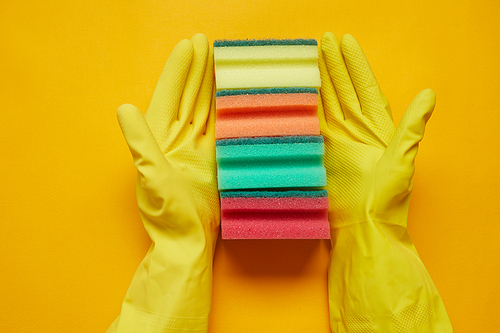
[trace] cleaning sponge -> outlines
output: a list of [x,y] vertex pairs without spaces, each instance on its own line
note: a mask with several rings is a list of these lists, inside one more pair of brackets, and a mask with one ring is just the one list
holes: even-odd
[[282,192],[260,191],[247,192],[243,191],[221,192],[221,219],[223,220],[222,239],[326,239],[330,238],[329,225],[327,218],[328,204],[327,191],[288,191]]
[[268,39],[266,40],[219,40],[214,43],[214,56],[217,90],[231,89],[282,87],[310,87],[319,88],[321,84],[318,62],[318,51],[316,39],[294,39],[290,40]]
[[322,136],[287,136],[281,137],[244,138],[216,140],[216,153],[219,190],[244,189],[282,188],[306,188],[326,186],[326,173],[323,162],[324,144]]
[[319,120],[317,115],[318,99],[318,91],[314,88],[269,88],[267,89],[232,90],[223,90],[216,93],[216,103],[217,117],[215,127],[215,139],[243,137],[295,135],[320,135]]
[[318,89],[321,83],[318,65],[317,41],[310,39],[284,40],[269,39],[265,40],[219,40],[214,43],[214,53],[216,84],[216,120],[215,129],[218,182],[221,198],[221,226],[223,239],[329,239],[330,228],[328,221],[328,199],[326,191],[318,190],[326,186],[326,173],[323,162],[324,148],[323,138],[320,134],[318,114]]

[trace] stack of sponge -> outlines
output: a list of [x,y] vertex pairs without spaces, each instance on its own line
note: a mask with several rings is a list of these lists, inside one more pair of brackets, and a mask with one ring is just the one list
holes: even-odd
[[323,239],[331,237],[327,215],[328,207],[328,192],[322,189],[326,184],[326,173],[323,162],[324,148],[323,138],[320,134],[317,112],[318,104],[318,89],[321,83],[318,67],[317,41],[313,39],[267,40],[219,40],[214,43],[214,52],[216,83],[216,122],[215,129],[218,183],[221,194],[221,223],[223,239]]

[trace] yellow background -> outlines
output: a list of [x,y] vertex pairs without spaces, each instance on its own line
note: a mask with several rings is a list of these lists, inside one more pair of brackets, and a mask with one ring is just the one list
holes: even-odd
[[[416,179],[409,218],[409,231],[444,301],[455,332],[498,332],[500,288],[500,176],[500,98],[500,1],[408,1],[392,0],[370,1],[295,1],[271,0],[206,2],[198,0],[168,1],[3,1],[0,5],[0,332],[104,332],[120,311],[121,303],[132,277],[150,242],[141,224],[135,200],[135,168],[114,114],[121,103],[133,103],[145,112],[164,63],[177,41],[203,31],[211,41],[220,38],[320,38],[325,31],[353,34],[364,49],[381,86],[390,101],[396,122],[419,90],[432,87],[437,95],[437,104],[418,155]],[[210,332],[329,332],[326,286],[326,274],[329,243],[324,241],[219,241],[215,259],[214,293]]]

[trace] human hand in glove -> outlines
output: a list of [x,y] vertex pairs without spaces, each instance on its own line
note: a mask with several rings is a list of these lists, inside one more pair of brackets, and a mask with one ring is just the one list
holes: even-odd
[[333,33],[325,33],[322,39],[320,53],[321,91],[320,126],[325,142],[325,165],[327,172],[330,206],[331,240],[332,246],[328,277],[330,320],[332,331],[336,333],[357,333],[452,332],[452,328],[441,298],[432,281],[413,244],[407,229],[407,218],[418,146],[423,137],[426,124],[432,113],[435,103],[435,93],[431,90],[424,90],[417,95],[406,111],[397,128],[394,124],[389,104],[380,88],[369,64],[360,46],[352,36],[345,34],[340,42]]
[[117,111],[119,123],[132,155],[137,171],[137,198],[141,219],[152,241],[151,247],[136,272],[123,302],[121,313],[107,332],[206,332],[211,304],[213,255],[219,228],[220,217],[216,173],[214,137],[215,108],[213,98],[213,52],[205,35],[197,34],[192,39],[179,42],[172,52],[162,72],[147,112],[144,116],[135,106],[128,104],[122,105]]

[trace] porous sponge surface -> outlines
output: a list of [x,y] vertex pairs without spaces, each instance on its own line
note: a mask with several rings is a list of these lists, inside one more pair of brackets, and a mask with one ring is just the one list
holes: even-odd
[[291,190],[289,191],[235,191],[221,192],[220,195],[221,199],[226,198],[272,198],[283,197],[287,198],[291,197],[308,198],[324,197],[328,197],[328,193],[326,190],[312,191],[303,191]]
[[243,145],[249,145],[272,144],[278,144],[301,143],[324,143],[324,138],[320,135],[321,136],[293,136],[271,137],[263,137],[249,138],[245,137],[233,139],[227,139],[217,140],[215,143],[216,147],[222,146]]
[[224,163],[231,163],[231,161],[240,162],[238,161],[251,162],[249,159],[278,160],[282,158],[300,158],[308,159],[324,155],[324,143],[283,143],[281,144],[262,144],[240,145],[230,145],[216,146],[216,154],[217,162]]
[[318,49],[316,45],[258,45],[254,46],[246,46],[214,47],[214,55],[216,82],[216,90],[233,89],[291,87],[306,87],[319,88],[321,84],[318,62]]
[[271,111],[280,108],[290,108],[288,109],[309,107],[309,109],[317,110],[318,102],[318,95],[313,93],[295,93],[291,94],[246,94],[216,97],[216,106],[217,112],[238,111]]
[[317,41],[314,39],[253,39],[235,40],[221,39],[214,42],[214,47],[219,47],[242,46],[253,46],[276,45],[317,45]]
[[222,229],[222,238],[225,239],[330,239],[330,227],[328,222],[315,221],[311,216],[309,220],[305,219],[280,219],[277,215],[268,214],[266,219],[257,219],[259,218],[251,213],[246,220],[243,215],[239,220],[232,220],[225,218],[224,226]]
[[318,95],[314,93],[292,93],[288,94],[255,94],[222,96],[216,98],[217,117],[215,127],[215,139],[243,137],[294,135],[318,136],[320,134],[319,119],[317,115]]
[[218,180],[219,190],[277,188],[287,188],[294,187],[301,188],[326,186],[326,173],[323,162],[324,148],[324,143],[306,143],[258,144],[216,146],[216,152],[218,168]]
[[[330,239],[330,226],[328,222],[328,197],[323,196],[313,197],[297,196],[261,197],[221,197],[221,217],[224,222],[222,226],[222,239]],[[278,192],[266,192],[266,196],[270,193],[280,193]],[[290,195],[297,191],[288,191]],[[324,191],[318,191],[322,196]]]
[[221,198],[221,217],[224,222],[222,226],[222,239],[328,239],[330,235],[328,219],[328,197],[265,197],[261,198],[253,197],[233,197],[231,198]]
[[254,88],[250,89],[221,90],[216,93],[216,97],[228,96],[239,95],[250,95],[273,94],[283,94],[306,93],[313,93],[318,94],[318,90],[314,88],[294,87],[288,87],[286,88],[262,88],[258,89]]
[[244,197],[235,197],[233,198],[221,198],[221,211],[226,213],[231,212],[300,212],[304,211],[308,212],[319,211],[328,211],[328,197]]

